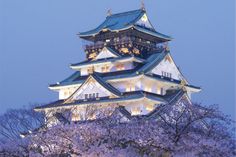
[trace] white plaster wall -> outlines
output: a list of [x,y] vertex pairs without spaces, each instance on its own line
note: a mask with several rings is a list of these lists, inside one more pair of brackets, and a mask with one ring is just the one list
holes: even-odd
[[153,110],[155,108],[156,104],[150,103],[148,105],[148,103],[144,101],[142,102],[138,102],[130,103],[126,105],[125,104],[125,109],[130,112],[130,113],[134,115],[132,112],[137,109],[139,109],[139,113],[140,111],[139,115],[145,115],[151,112],[150,110],[147,110],[147,106],[149,105],[152,106]]
[[[114,64],[115,63],[105,63],[107,64],[103,64],[95,65],[94,67],[94,71],[102,73],[102,67],[107,66],[109,66],[108,70],[109,72],[113,72],[117,71],[116,66],[118,63]],[[125,68],[124,70],[126,70],[133,69],[134,67],[133,63],[127,62],[123,63],[120,64],[123,64]],[[82,76],[88,75],[88,67],[85,67],[80,69],[81,75]]]
[[79,100],[79,99],[83,99],[85,98],[85,94],[88,94],[99,93],[99,97],[106,97],[111,95],[111,93],[106,89],[99,84],[100,83],[94,82],[88,82],[90,83],[86,84],[78,91],[77,92],[74,96],[74,99]]
[[[68,98],[70,96],[75,92],[78,87],[71,87],[67,88],[64,88],[59,90],[59,100]],[[64,94],[67,93],[66,95]]]
[[181,80],[182,76],[178,69],[172,60],[170,63],[169,60],[165,59],[163,59],[151,72],[158,75],[162,75],[162,71],[166,72],[171,73],[172,77],[171,75],[172,78],[177,80]]
[[[132,62],[127,62],[123,63],[119,63],[122,64],[124,65],[124,70],[129,70],[134,68],[134,66]],[[118,65],[118,63],[117,63],[113,65],[110,70],[112,72],[117,71],[116,65]]]
[[89,68],[81,68],[80,70],[81,76],[84,76],[88,74],[87,69]]
[[111,83],[110,84],[121,92],[126,92],[126,88],[132,86],[130,87],[134,87],[135,91],[143,90],[142,89],[141,84],[141,80],[139,79],[132,79],[128,81],[113,82]]

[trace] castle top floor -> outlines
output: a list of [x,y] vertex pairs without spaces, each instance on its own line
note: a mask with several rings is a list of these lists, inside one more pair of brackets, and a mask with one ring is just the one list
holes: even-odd
[[156,51],[159,47],[161,43],[165,43],[171,40],[171,37],[158,32],[154,28],[149,19],[145,10],[143,9],[136,10],[120,13],[109,15],[106,17],[105,21],[100,24],[99,26],[94,29],[84,32],[79,33],[78,36],[84,40],[84,49],[87,55],[87,59],[93,59],[93,57],[101,51],[103,47],[108,46],[116,50],[122,54],[125,53],[131,52],[135,55],[140,56],[145,58],[147,53],[151,51]]

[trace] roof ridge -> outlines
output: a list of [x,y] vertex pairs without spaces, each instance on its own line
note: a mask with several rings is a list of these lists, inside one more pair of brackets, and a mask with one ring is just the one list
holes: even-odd
[[103,86],[106,86],[111,89],[108,89],[109,91],[116,95],[119,95],[120,97],[121,94],[119,90],[118,90],[113,86],[105,81],[103,81],[99,75],[98,75],[95,71],[92,75],[93,78],[97,81]]
[[146,12],[145,11],[141,9],[138,9],[134,10],[123,12],[118,13],[110,15],[111,16],[107,16],[107,18],[113,17],[116,16],[124,16],[122,15],[126,14],[124,15],[131,14],[138,11],[142,12]]

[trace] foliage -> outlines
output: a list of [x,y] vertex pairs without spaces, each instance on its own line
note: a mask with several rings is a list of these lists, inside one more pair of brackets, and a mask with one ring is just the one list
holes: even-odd
[[233,134],[232,126],[234,123],[230,118],[221,113],[216,106],[204,107],[198,104],[189,104],[180,103],[176,104],[159,105],[153,112],[146,116],[136,116],[126,121],[121,121],[122,116],[114,116],[99,118],[95,120],[88,120],[79,122],[72,124],[60,124],[47,128],[41,129],[30,134],[24,138],[12,141],[11,138],[1,143],[0,151],[0,155],[11,156],[34,156],[38,157],[49,156],[120,156],[124,157],[153,156],[188,156],[211,157],[222,157],[220,156],[230,157],[235,156],[235,138]]

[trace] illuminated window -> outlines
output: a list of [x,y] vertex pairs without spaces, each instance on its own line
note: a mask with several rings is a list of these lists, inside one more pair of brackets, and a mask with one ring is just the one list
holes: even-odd
[[91,114],[93,115],[89,115],[88,118],[89,120],[93,120],[96,119],[96,114]]
[[109,66],[107,65],[101,68],[102,73],[103,72],[109,72]]
[[157,87],[157,94],[161,94],[161,88],[159,87]]
[[80,117],[78,113],[76,112],[72,112],[72,115],[71,120],[74,121],[79,121],[80,119]]
[[146,86],[144,90],[148,92],[151,92],[152,91],[151,87],[147,86]]
[[94,67],[91,67],[87,69],[88,74],[92,74],[94,71]]
[[135,86],[131,85],[127,85],[126,88],[126,92],[135,91]]
[[131,91],[135,91],[135,86],[131,86]]
[[122,64],[118,64],[117,66],[116,64],[116,69],[119,70],[125,70],[125,66]]
[[68,95],[68,91],[66,89],[64,92],[64,96],[67,96]]
[[146,110],[148,111],[152,111],[154,108],[154,106],[149,104],[147,105],[146,106]]
[[133,107],[131,110],[131,114],[134,115],[139,115],[141,112],[140,107]]
[[72,90],[70,89],[69,91],[69,95],[71,95],[72,94]]

